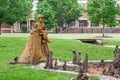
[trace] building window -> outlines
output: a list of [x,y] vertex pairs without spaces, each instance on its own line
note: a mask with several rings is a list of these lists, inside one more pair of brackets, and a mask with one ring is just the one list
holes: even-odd
[[87,20],[79,20],[79,27],[87,27],[88,25],[88,24]]
[[79,27],[84,27],[84,23],[82,22],[80,22],[79,25]]
[[91,23],[91,27],[98,27],[100,25],[98,24]]

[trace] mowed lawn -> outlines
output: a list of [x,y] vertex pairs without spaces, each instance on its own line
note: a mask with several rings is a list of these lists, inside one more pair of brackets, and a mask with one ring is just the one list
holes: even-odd
[[[53,72],[37,69],[25,68],[31,66],[29,65],[23,65],[17,64],[19,65],[11,65],[7,63],[12,60],[13,60],[14,57],[19,56],[20,56],[24,48],[27,41],[27,36],[25,37],[13,36],[9,37],[5,36],[1,36],[3,37],[0,37],[0,80],[69,80],[70,77],[72,77],[76,78],[76,75],[72,74],[60,73]],[[50,37],[50,40],[53,42],[49,44],[50,51],[51,50],[54,54],[54,58],[67,59],[65,60],[71,61],[72,59],[72,52],[74,49],[77,53],[80,52],[82,53],[82,60],[84,59],[84,55],[87,53],[89,56],[89,60],[99,60],[104,59],[109,60],[113,59],[113,48],[109,48],[102,46],[90,44],[84,43],[81,42],[73,39],[59,39]],[[92,80],[98,80],[96,77]],[[114,44],[114,40],[113,42],[112,44]],[[119,43],[119,42],[120,41],[116,42]],[[108,43],[110,44],[110,42]]]
[[[75,33],[71,34],[73,33],[67,33],[69,34],[65,33],[64,34],[62,33],[63,34],[57,33],[58,34],[50,33],[48,35],[49,38],[65,39],[74,39],[87,38],[96,38],[109,39],[115,39],[120,40],[120,34],[118,34],[120,33],[116,34],[115,33],[111,34],[110,33],[104,34],[108,36],[108,38],[104,38],[100,37],[103,35],[100,33]],[[29,33],[2,33],[4,34],[0,35],[0,37],[28,37]]]
[[1,37],[0,40],[0,80],[69,80],[70,77],[72,77],[76,78],[76,75],[72,74],[59,73],[42,70],[38,69],[25,68],[31,66],[29,65],[11,65],[7,63],[12,60],[14,60],[12,59],[16,56],[20,56],[20,55],[22,52],[24,48],[25,44],[27,40],[27,38],[19,38],[13,37],[15,38],[11,38],[5,37],[7,38]]

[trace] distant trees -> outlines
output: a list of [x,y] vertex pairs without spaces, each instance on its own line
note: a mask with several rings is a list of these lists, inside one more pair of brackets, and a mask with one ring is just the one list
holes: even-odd
[[[48,4],[52,7],[52,9],[55,13],[56,14],[53,13],[55,17],[56,18],[53,18],[57,20],[57,24],[60,28],[63,28],[64,24],[70,24],[71,23],[80,17],[81,15],[82,8],[81,7],[77,1],[78,0],[46,0]],[[38,0],[40,1],[39,5],[42,4],[42,2],[41,4],[42,0]],[[42,7],[37,7],[40,8]],[[45,10],[47,9],[42,9]],[[63,29],[59,29],[61,30]]]
[[34,0],[1,0],[0,3],[0,35],[1,33],[1,24],[4,22],[10,25],[11,25],[17,21],[22,22],[22,21],[26,21],[28,18],[32,8],[32,1]]
[[118,6],[116,5],[116,1],[114,0],[88,0],[87,5],[88,3],[87,8],[88,20],[89,20],[94,23],[97,24],[102,24],[103,26],[102,32],[103,34],[103,38],[105,36],[104,33],[104,29],[105,25],[110,26],[116,25],[116,17],[118,13]]
[[6,0],[1,0],[0,3],[0,35],[1,33],[1,24],[6,20],[4,18],[8,15],[6,14],[9,7],[9,3],[10,5],[9,0],[4,1]]
[[44,16],[45,21],[44,19],[45,26],[49,29],[50,29],[56,26],[57,24],[57,20],[55,18],[55,12],[52,8],[47,2],[48,1],[42,1],[42,2],[38,4],[38,7],[35,14],[35,21],[37,21],[37,18],[38,14],[43,14]]

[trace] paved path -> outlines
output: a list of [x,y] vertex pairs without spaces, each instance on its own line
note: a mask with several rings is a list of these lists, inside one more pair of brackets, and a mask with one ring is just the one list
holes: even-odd
[[[44,69],[45,63],[41,63],[41,64],[31,66],[30,68],[40,69],[50,71],[59,72],[64,73],[77,74],[78,76],[78,72],[67,71],[59,70],[48,69]],[[101,79],[99,80],[120,80],[120,79],[109,76],[99,75],[94,75],[94,74],[92,75],[97,76]],[[91,75],[91,74],[87,74],[90,75]],[[61,64],[61,63],[60,62],[60,64]]]
[[[106,47],[115,48],[117,46],[115,45],[103,45]],[[119,47],[120,49],[120,46]]]
[[120,79],[109,76],[99,75],[100,79],[101,80],[120,80]]

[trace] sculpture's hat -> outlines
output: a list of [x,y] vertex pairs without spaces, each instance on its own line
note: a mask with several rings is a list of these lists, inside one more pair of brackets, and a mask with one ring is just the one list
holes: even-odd
[[44,18],[43,14],[38,14],[38,18]]

